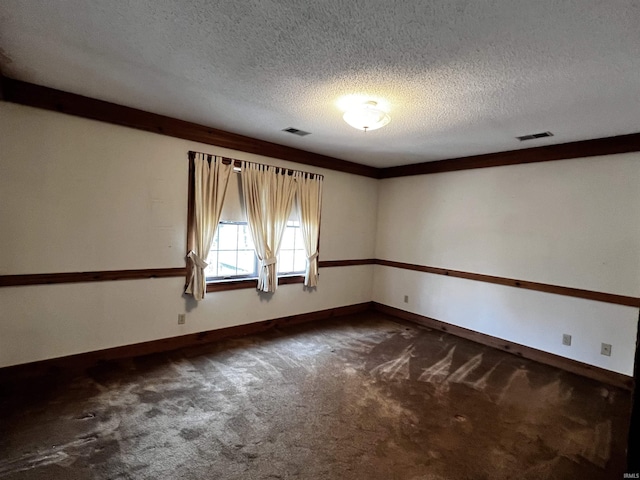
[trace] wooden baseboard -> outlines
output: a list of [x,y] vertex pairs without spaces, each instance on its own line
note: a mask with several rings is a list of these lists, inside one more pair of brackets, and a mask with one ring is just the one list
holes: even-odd
[[357,304],[273,319],[236,326],[185,335],[79,354],[0,368],[0,382],[21,378],[34,377],[45,374],[63,371],[78,372],[100,362],[175,350],[186,347],[211,343],[229,338],[254,334],[270,330],[308,322],[324,320],[341,316],[363,312],[372,309],[417,324],[448,333],[525,358],[555,367],[627,390],[633,390],[635,380],[631,377],[488,335],[417,314],[374,302],[365,302]]
[[211,343],[233,337],[239,337],[308,322],[323,320],[341,316],[363,312],[372,309],[371,301],[363,303],[300,314],[231,327],[167,338],[62,357],[0,368],[0,382],[21,378],[30,378],[61,371],[78,372],[98,363],[111,360],[133,357],[174,350],[186,347]]
[[430,328],[438,330],[516,355],[605,383],[628,390],[633,390],[634,384],[633,377],[614,372],[553,354],[519,344],[481,333],[424,316],[372,301],[373,308],[380,312]]

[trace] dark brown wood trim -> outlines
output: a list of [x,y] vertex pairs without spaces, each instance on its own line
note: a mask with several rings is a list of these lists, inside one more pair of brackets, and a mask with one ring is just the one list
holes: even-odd
[[397,268],[466,279],[537,291],[592,300],[602,302],[635,307],[640,307],[640,298],[600,292],[534,282],[494,276],[460,271],[414,264],[377,259],[374,263],[381,265]]
[[490,347],[499,349],[515,355],[545,364],[618,387],[628,390],[633,389],[634,381],[632,377],[546,352],[502,339],[450,324],[445,322],[378,303],[373,301],[373,308],[383,313],[427,327],[449,333]]
[[324,320],[332,318],[366,311],[371,309],[371,301],[359,304],[332,308],[324,310],[300,314],[231,327],[145,342],[102,350],[24,364],[0,368],[0,381],[43,375],[60,369],[81,370],[99,362],[132,357],[174,350],[186,347],[211,343],[227,338],[254,334],[270,330],[308,322]]
[[[240,279],[234,280],[207,283],[206,291],[207,293],[232,290],[257,288],[257,279]],[[280,285],[304,283],[304,276],[295,275],[297,276],[286,276],[278,278],[278,285]]]
[[[422,272],[467,279],[532,290],[634,307],[640,307],[640,298],[619,295],[526,281],[427,266],[377,259],[349,259],[319,261],[319,268],[326,268],[365,265],[370,265],[374,264]],[[187,276],[187,267],[170,268],[106,271],[76,272],[36,274],[10,275],[0,276],[0,287],[108,281],[172,277]],[[257,288],[257,279],[241,279],[229,281],[207,283],[207,292],[214,292],[230,290]],[[300,275],[279,277],[279,285],[303,283],[304,277]]]
[[303,164],[375,178],[388,178],[481,168],[551,161],[640,151],[640,133],[631,134],[524,149],[390,167],[382,169],[260,140],[116,104],[0,76],[0,100],[59,112],[174,137],[295,162]]
[[[196,239],[195,234],[196,223],[195,214],[195,164],[194,162],[195,154],[189,151],[188,158],[188,196],[187,219],[187,236],[186,240],[187,250],[186,255],[195,249],[195,243]],[[185,291],[189,283],[191,276],[192,266],[188,258],[185,256],[186,268]]]
[[[187,276],[187,267],[173,268],[146,269],[132,270],[100,271],[33,274],[9,275],[0,275],[0,287],[55,284],[64,283],[77,283],[158,278]],[[212,283],[207,284],[207,292],[211,292],[247,288],[257,288],[257,279],[243,279],[231,281]],[[320,268],[344,266],[374,264],[374,259],[357,260],[348,260],[326,261],[320,263]],[[279,278],[279,285],[299,283],[303,283],[304,276],[294,275]]]
[[179,277],[185,275],[185,267],[178,268],[169,268],[126,270],[56,273],[12,275],[4,275],[0,276],[0,287],[53,284],[68,283],[93,282],[124,280],[130,280],[156,278]]
[[[265,166],[270,166],[280,170],[281,173],[285,173],[290,176],[294,175],[296,173],[307,175],[309,175],[314,178],[324,179],[324,175],[301,170],[293,169],[285,167],[279,167],[275,165],[270,165],[263,162],[260,163],[240,160],[222,156],[223,157],[217,156],[222,159],[222,164],[227,165],[232,164],[234,168],[241,170],[244,163],[252,165]],[[192,151],[188,151],[189,160],[192,160],[196,154],[201,154],[210,160],[216,156],[209,153]]]
[[552,145],[526,149],[508,151],[465,157],[384,168],[380,169],[379,178],[388,178],[438,173],[472,169],[561,160],[615,154],[640,151],[640,132],[632,134]]
[[[207,284],[207,292],[214,292],[241,289],[257,288],[257,279],[240,279],[236,280],[217,282],[211,282]],[[375,259],[353,259],[349,260],[319,261],[319,268],[341,267],[346,266],[371,265],[375,263]],[[291,276],[279,277],[278,281],[278,285],[304,283],[304,275]]]
[[377,168],[277,144],[181,120],[83,96],[4,77],[1,81],[5,101],[59,112],[160,134],[202,143],[294,162],[374,178],[379,177]]
[[[231,290],[257,288],[257,279],[241,279],[235,280],[207,283],[207,293]],[[319,261],[319,268],[341,267],[346,266],[371,265],[375,263],[375,259],[354,259],[350,260]],[[295,284],[304,283],[304,275],[289,276],[279,277],[278,281],[278,285]]]
[[376,259],[350,259],[348,260],[331,260],[319,261],[319,268],[339,267],[348,266],[371,265],[376,263]]

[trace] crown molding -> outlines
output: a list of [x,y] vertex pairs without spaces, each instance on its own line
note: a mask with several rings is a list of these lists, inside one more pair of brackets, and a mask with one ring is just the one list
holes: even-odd
[[379,179],[439,173],[472,169],[532,163],[607,155],[640,151],[640,133],[631,134],[581,141],[525,149],[508,151],[465,157],[391,167],[379,169]]
[[104,101],[4,77],[0,81],[5,101],[100,121],[202,143],[328,169],[374,178],[379,177],[377,168],[277,144],[197,124]]
[[640,132],[631,134],[523,149],[382,168],[378,168],[273,143],[165,116],[5,77],[0,72],[0,100],[77,116],[202,143],[294,162],[317,167],[379,179],[439,173],[454,171],[599,156],[640,151]]

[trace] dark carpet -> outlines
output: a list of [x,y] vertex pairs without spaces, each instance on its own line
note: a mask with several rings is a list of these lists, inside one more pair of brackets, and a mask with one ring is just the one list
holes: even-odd
[[390,317],[371,312],[172,352],[100,364],[76,375],[63,371],[40,378],[6,381],[0,386],[0,480],[31,479],[225,479],[455,480],[466,479],[622,479],[630,403],[630,393],[436,331],[398,323]]

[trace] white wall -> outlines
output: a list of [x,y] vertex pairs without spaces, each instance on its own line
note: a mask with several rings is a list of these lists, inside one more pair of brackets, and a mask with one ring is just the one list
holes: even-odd
[[[41,110],[0,102],[0,275],[176,267],[184,267],[187,199],[188,149],[318,172],[325,175],[321,238],[321,259],[380,258],[640,297],[640,188],[640,153],[391,179],[382,181],[300,165]],[[196,306],[181,295],[184,280],[180,278],[0,288],[0,367],[369,301],[376,301],[625,374],[632,375],[638,309],[380,266],[322,268],[319,290],[306,293],[299,284],[281,286],[269,301],[251,289],[214,293]],[[600,341],[614,345],[611,358],[599,355]],[[573,334],[573,346],[561,346],[561,333]],[[177,325],[177,314],[187,312],[187,325]]]
[[[377,191],[377,180],[277,160],[18,105],[0,102],[0,275],[178,267],[185,266],[188,160],[189,149],[325,174],[321,237],[321,260],[371,258],[374,252]],[[94,350],[370,301],[373,266],[321,268],[320,284],[316,292],[304,292],[301,284],[283,285],[269,301],[251,289],[210,294],[196,306],[181,295],[185,279],[179,278],[0,288],[0,367]],[[187,312],[186,326],[177,325],[177,314]]]
[[[640,153],[629,154],[388,179],[380,182],[376,254],[377,258],[539,282],[624,295],[640,296]],[[374,301],[389,305],[542,350],[629,375],[633,372],[638,309],[449,277],[377,266],[375,270]],[[612,357],[600,356],[600,342],[613,344]],[[561,345],[562,333],[574,335],[572,347]],[[409,304],[403,302],[403,295],[410,295]]]

